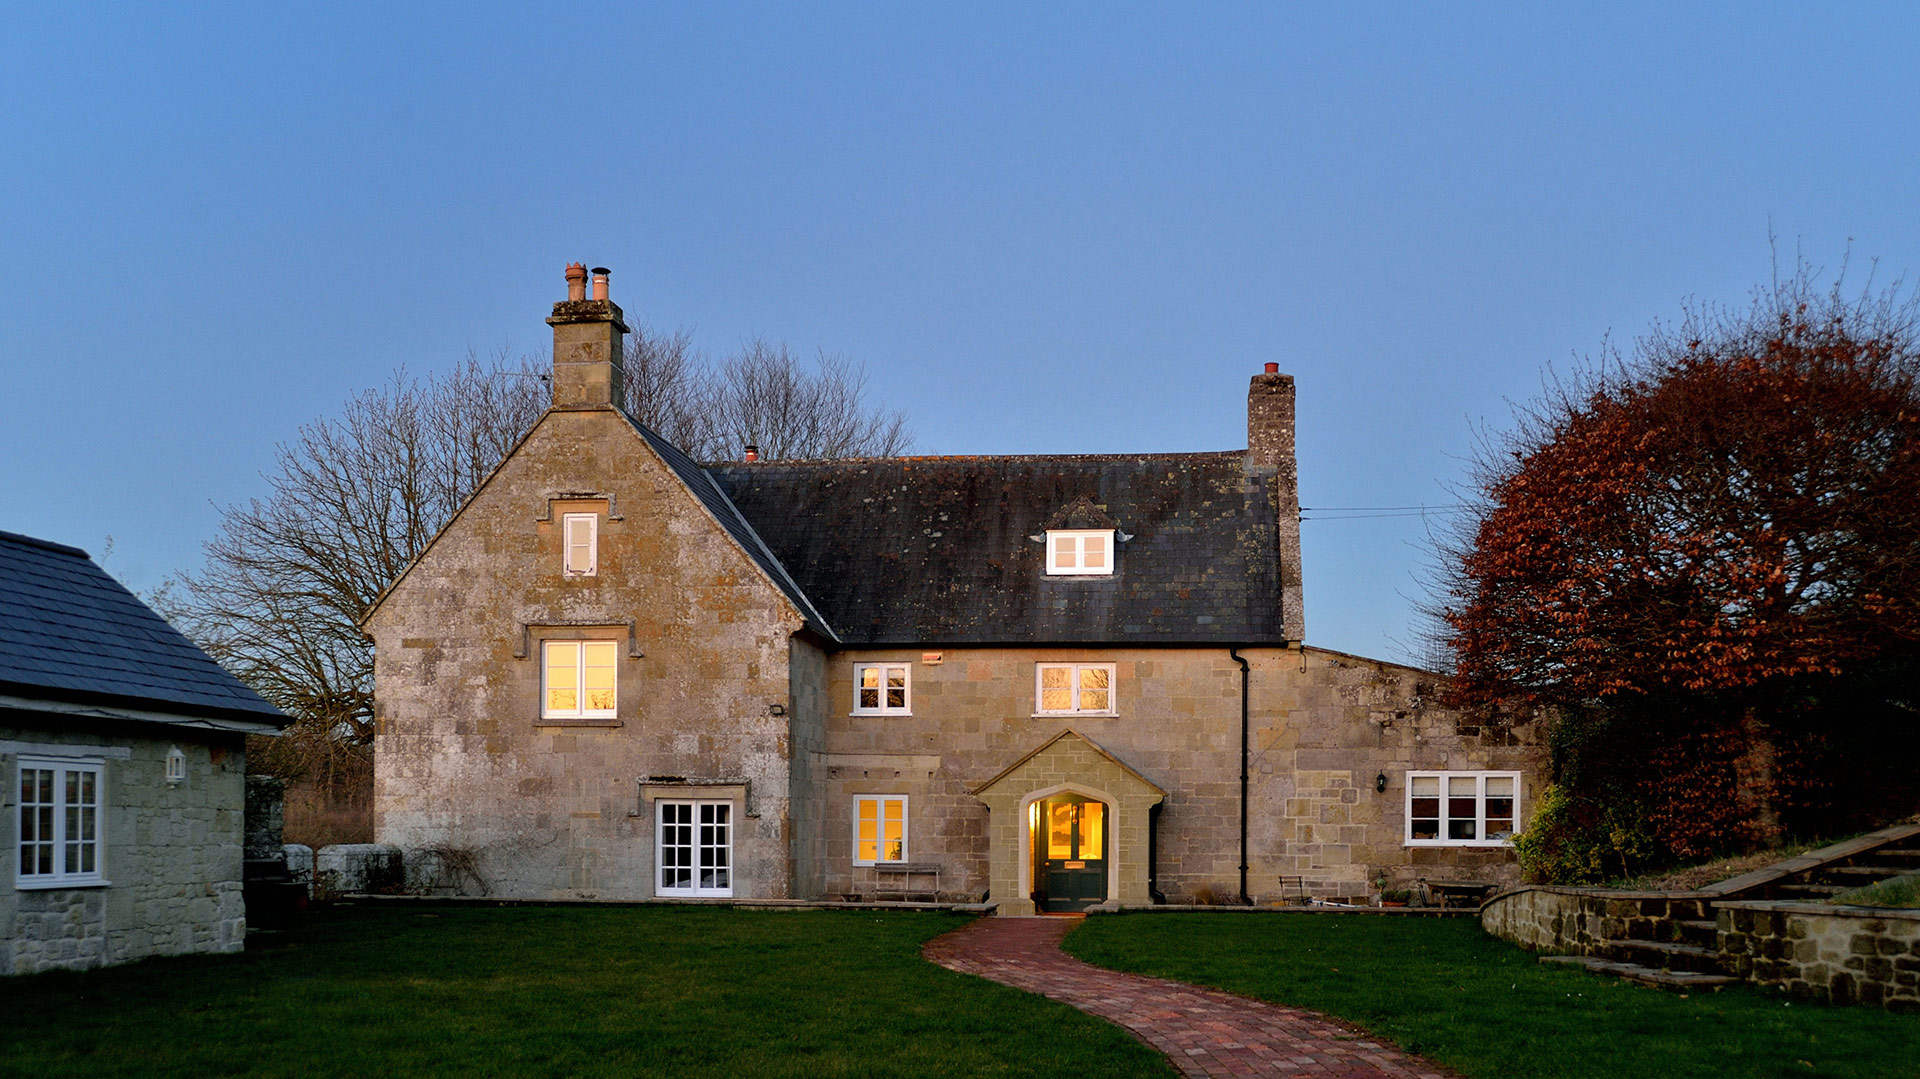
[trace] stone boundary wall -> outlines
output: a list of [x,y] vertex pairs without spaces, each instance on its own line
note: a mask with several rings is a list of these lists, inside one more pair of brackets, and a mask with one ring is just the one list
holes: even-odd
[[1722,962],[1729,972],[1761,986],[1780,986],[1794,995],[1840,1004],[1860,1003],[1903,1012],[1920,1011],[1920,910],[1825,905],[1793,902],[1731,901],[1719,903],[1717,934]]
[[1625,891],[1591,888],[1540,886],[1499,893],[1482,905],[1480,915],[1483,927],[1491,934],[1534,951],[1581,955],[1594,954],[1598,946],[1609,940],[1671,941],[1678,939],[1677,921],[1713,919],[1713,897],[1693,892]]

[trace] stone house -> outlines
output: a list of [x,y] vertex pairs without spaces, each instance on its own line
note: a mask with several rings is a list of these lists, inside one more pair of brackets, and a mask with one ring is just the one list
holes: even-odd
[[76,548],[0,531],[0,769],[6,785],[0,799],[0,845],[7,853],[7,887],[0,889],[0,972],[23,973],[58,967],[90,967],[153,955],[239,951],[244,941],[243,838],[245,735],[280,731],[289,720],[223,669]]
[[1438,675],[1304,645],[1293,432],[1294,382],[1271,364],[1250,382],[1247,448],[1207,453],[940,457],[700,465],[621,411],[623,313],[578,265],[569,268],[569,299],[554,306],[553,405],[363,621],[376,643],[376,834],[408,851],[453,850],[481,868],[494,895],[591,899],[796,899],[922,895],[996,902],[1001,913],[1209,899],[1261,902],[1304,896],[1354,900],[1419,879],[1514,880],[1510,837],[1537,793],[1542,757],[1530,723],[1480,725],[1437,704]]

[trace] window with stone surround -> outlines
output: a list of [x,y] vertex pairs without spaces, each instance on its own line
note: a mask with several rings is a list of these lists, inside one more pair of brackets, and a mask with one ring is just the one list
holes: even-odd
[[859,866],[887,865],[907,862],[907,797],[903,795],[859,795],[854,800],[854,865]]
[[20,757],[18,763],[18,797],[15,822],[17,839],[16,888],[58,887],[104,883],[101,839],[104,829],[103,764],[99,761]]
[[1407,772],[1406,843],[1411,846],[1504,846],[1509,844],[1519,819],[1520,772]]
[[598,515],[591,513],[567,513],[562,515],[563,552],[563,571],[566,576],[594,576],[597,572],[597,535]]
[[1111,663],[1038,663],[1036,667],[1036,715],[1115,715],[1117,708],[1115,690],[1115,665]]
[[610,718],[616,716],[618,644],[612,641],[585,641],[549,640],[542,642],[542,718],[556,719],[579,718]]
[[910,665],[905,663],[855,663],[854,668],[854,692],[853,715],[910,715]]

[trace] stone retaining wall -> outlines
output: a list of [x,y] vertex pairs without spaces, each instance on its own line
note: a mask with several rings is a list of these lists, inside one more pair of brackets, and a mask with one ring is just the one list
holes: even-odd
[[1481,908],[1482,925],[1489,933],[1535,951],[1580,955],[1593,954],[1600,943],[1611,940],[1671,941],[1678,939],[1677,921],[1712,919],[1712,899],[1692,892],[1635,892],[1569,887],[1532,887],[1495,895]]
[[1920,1011],[1920,910],[1833,906],[1805,903],[1752,901],[1720,903],[1717,932],[1722,960],[1729,972],[1760,985],[1777,985],[1796,995],[1841,1004],[1856,1003],[1879,1006],[1894,1011]]

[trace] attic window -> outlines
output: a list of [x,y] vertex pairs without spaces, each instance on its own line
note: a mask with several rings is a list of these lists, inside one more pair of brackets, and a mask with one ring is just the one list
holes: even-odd
[[1111,575],[1113,570],[1114,530],[1109,529],[1093,530],[1051,530],[1047,532],[1047,575]]
[[562,516],[564,541],[564,572],[566,576],[594,576],[597,570],[597,514],[587,513],[567,513]]

